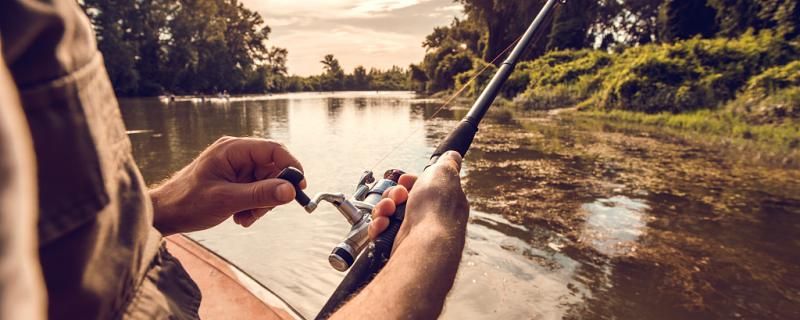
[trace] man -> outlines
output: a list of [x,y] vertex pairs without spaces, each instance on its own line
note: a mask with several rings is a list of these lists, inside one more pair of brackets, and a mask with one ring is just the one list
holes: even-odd
[[[0,2],[0,224],[0,319],[137,319],[196,318],[201,296],[197,287],[163,245],[162,235],[207,229],[233,216],[235,222],[248,227],[273,207],[290,202],[295,192],[288,182],[273,178],[286,166],[303,167],[283,145],[264,139],[221,138],[165,183],[152,191],[146,188],[131,155],[131,147],[89,23],[74,0],[41,1],[19,0]],[[393,258],[375,280],[331,317],[336,318],[434,318],[440,313],[446,296],[452,285],[464,244],[468,205],[459,181],[460,156],[449,152],[420,177],[403,176],[400,186],[388,191],[373,213],[372,238],[384,230],[397,203],[407,202],[407,216],[396,241]]]

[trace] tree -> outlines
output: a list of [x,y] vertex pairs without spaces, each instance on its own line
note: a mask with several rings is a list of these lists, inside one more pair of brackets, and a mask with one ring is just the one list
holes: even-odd
[[[285,50],[267,49],[266,42],[271,31],[259,14],[246,8],[238,0],[143,0],[129,1],[107,0],[84,0],[82,5],[94,26],[98,39],[98,47],[105,57],[106,65],[116,92],[121,95],[155,95],[165,90],[178,93],[206,92],[210,93],[226,90],[233,92],[255,91],[262,92],[268,87],[267,82],[275,83],[285,77]],[[282,55],[283,62],[275,62]]]
[[117,5],[108,1],[98,0],[85,0],[82,6],[92,23],[98,39],[98,48],[103,52],[107,71],[117,93],[124,95],[134,94],[138,89],[140,76],[136,68],[136,59],[139,49],[138,43],[134,41],[135,37],[128,18],[133,15],[135,10],[130,3],[121,3]]
[[761,0],[708,0],[709,5],[716,9],[717,12],[716,19],[719,26],[719,34],[728,37],[734,37],[742,34],[750,28],[758,30],[763,28],[768,20],[758,16],[761,9]]
[[673,42],[679,40],[692,38],[697,35],[704,37],[712,37],[716,32],[717,27],[715,22],[716,10],[708,6],[707,1],[703,0],[666,0],[661,6],[659,15],[660,35],[660,41],[665,42]]
[[547,51],[569,49],[580,49],[591,45],[588,35],[588,31],[596,18],[596,11],[597,1],[593,0],[571,0],[557,10],[554,15],[552,27],[549,36],[549,40],[547,46]]
[[413,89],[418,92],[422,92],[426,91],[426,85],[429,79],[424,70],[420,66],[412,63],[409,67],[409,71],[410,81],[413,85]]
[[322,76],[322,90],[327,90],[332,91],[339,90],[343,88],[343,83],[345,75],[343,70],[340,65],[338,60],[331,54],[327,54],[320,62],[323,64],[325,72]]
[[365,90],[369,89],[370,79],[367,74],[367,70],[362,66],[357,66],[353,72],[352,79],[353,77],[352,89],[359,90]]
[[[517,39],[525,30],[527,25],[543,6],[544,1],[538,0],[455,0],[464,5],[464,7],[469,19],[475,19],[481,22],[486,31],[485,38],[485,47],[481,56],[487,61],[491,61],[500,54],[503,50]],[[542,54],[543,50],[529,54],[528,59]]]
[[800,34],[800,0],[763,0],[759,15],[759,19],[771,21],[770,27],[777,30],[778,34],[789,40],[797,38]]

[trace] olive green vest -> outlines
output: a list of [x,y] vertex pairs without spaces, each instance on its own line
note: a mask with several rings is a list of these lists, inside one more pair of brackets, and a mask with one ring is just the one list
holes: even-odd
[[162,237],[152,225],[153,211],[146,187],[131,154],[131,145],[122,122],[119,109],[89,22],[74,0],[36,1],[0,1],[0,37],[3,57],[17,86],[23,110],[29,125],[37,160],[39,214],[38,223],[39,254],[47,292],[48,314],[50,319],[141,319],[196,318],[200,300],[199,290],[180,265],[164,248]]

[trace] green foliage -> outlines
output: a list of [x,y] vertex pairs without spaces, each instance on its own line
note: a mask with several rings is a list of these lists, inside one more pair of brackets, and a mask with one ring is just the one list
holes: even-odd
[[624,109],[654,113],[666,111],[677,112],[702,108],[713,108],[734,98],[736,94],[747,82],[749,78],[773,66],[784,64],[797,56],[797,50],[786,42],[769,32],[764,32],[758,35],[747,35],[735,40],[718,39],[712,40],[694,39],[669,45],[653,45],[630,49],[617,56],[613,64],[599,75],[605,79],[603,88],[595,98],[598,105],[607,109]]
[[793,86],[796,87],[800,87],[800,61],[794,61],[786,65],[773,67],[754,77],[749,80],[746,90],[749,94],[762,95],[768,95]]
[[605,52],[593,50],[581,50],[579,51],[557,51],[549,53],[537,60],[525,63],[517,69],[511,78],[522,79],[524,73],[529,82],[523,87],[527,88],[521,95],[519,99],[529,108],[546,109],[557,107],[571,106],[589,97],[600,88],[601,79],[597,76],[599,71],[609,66],[612,62],[612,56]]
[[341,90],[344,85],[345,74],[343,69],[341,67],[339,61],[331,54],[327,54],[320,62],[324,67],[324,73],[320,77],[320,91],[334,91]]
[[590,41],[588,31],[594,21],[598,4],[596,0],[572,0],[567,2],[564,6],[559,7],[555,14],[553,24],[548,36],[549,40],[547,46],[547,51],[570,49],[580,49],[588,47]]
[[729,104],[728,109],[734,113],[754,123],[779,123],[789,119],[800,120],[800,61],[795,61],[786,65],[770,68],[761,74],[750,79],[745,89],[734,102]]
[[688,39],[698,35],[707,38],[712,36],[716,31],[716,25],[715,20],[716,10],[708,6],[706,0],[667,0],[660,6],[659,15],[659,24],[661,32],[659,39],[663,42],[671,42],[684,39]]
[[800,33],[800,0],[708,0],[709,4],[717,10],[716,19],[720,29],[719,36],[733,37],[744,34],[747,30],[752,29],[758,31],[767,29],[776,30],[777,34],[787,39],[796,39]]
[[261,92],[281,86],[275,84],[285,77],[286,50],[281,49],[267,49],[266,44],[270,30],[259,14],[248,9],[236,0],[144,0],[138,1],[84,0],[82,4],[97,33],[99,49],[103,52],[110,77],[117,93],[123,95],[155,95],[163,92],[184,93],[202,92],[213,93],[222,91],[239,92]]
[[800,144],[800,123],[793,121],[787,121],[775,124],[753,124],[736,114],[725,111],[700,110],[679,114],[666,113],[650,114],[620,110],[611,111],[588,111],[581,114],[588,116],[618,122],[638,123],[660,127],[672,128],[690,131],[702,134],[710,134],[731,137],[731,138],[755,141],[783,148],[797,148]]
[[497,67],[488,63],[477,57],[473,57],[472,62],[473,67],[469,70],[458,74],[455,78],[455,87],[459,88],[466,87],[464,90],[467,95],[475,97],[481,93],[491,79],[492,75],[497,71]]
[[786,118],[797,119],[799,110],[800,64],[796,59],[800,53],[799,47],[770,32],[763,32],[757,35],[747,34],[737,39],[717,39],[705,40],[697,38],[670,44],[654,44],[630,48],[621,53],[615,54],[592,50],[571,50],[551,52],[534,61],[522,63],[511,77],[510,98],[519,92],[520,82],[524,83],[525,91],[516,96],[516,100],[528,108],[545,109],[578,105],[609,110],[625,110],[649,113],[683,113],[700,109],[711,109],[728,105],[729,113],[748,121],[760,123],[780,121]]
[[[470,20],[484,29],[483,40],[483,52],[473,52],[481,56],[486,61],[491,61],[501,53],[507,46],[515,41],[526,29],[527,25],[543,6],[546,1],[540,0],[454,0],[464,5],[464,10]],[[534,53],[530,58],[541,54]]]
[[409,79],[409,71],[396,66],[391,67],[387,70],[383,70],[372,68],[368,71],[362,66],[358,66],[349,74],[345,73],[338,60],[331,54],[325,56],[321,62],[323,66],[323,73],[318,75],[306,77],[292,76],[286,79],[287,84],[284,91],[294,92],[307,91],[337,91],[342,90],[353,91],[374,90],[387,91],[408,90],[412,89],[411,83]]

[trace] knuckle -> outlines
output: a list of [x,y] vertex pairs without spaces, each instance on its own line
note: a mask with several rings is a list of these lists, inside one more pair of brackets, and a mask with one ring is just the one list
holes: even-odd
[[286,149],[286,147],[282,142],[272,139],[258,139],[260,140],[264,143],[270,146],[275,148]]
[[[437,166],[436,172],[440,175],[452,177],[453,176],[458,176],[459,172],[457,168],[453,165],[450,164],[452,163],[448,163],[446,164],[441,164]],[[452,161],[452,160],[448,160],[448,162],[453,162]]]
[[225,135],[227,136],[223,136],[217,139],[214,144],[222,144],[232,140],[235,139],[234,137]]
[[251,198],[254,204],[255,203],[264,203],[270,200],[270,197],[267,188],[263,187],[263,185],[256,185],[251,188]]

